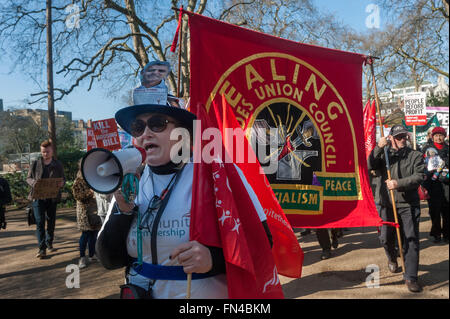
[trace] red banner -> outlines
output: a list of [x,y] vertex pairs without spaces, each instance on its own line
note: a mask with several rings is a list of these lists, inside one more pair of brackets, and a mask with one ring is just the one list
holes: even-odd
[[121,149],[120,139],[118,134],[118,130],[116,122],[114,118],[109,118],[111,119],[106,119],[92,122],[92,126],[94,133],[97,147],[107,149],[111,151],[117,150]]
[[[362,108],[362,65],[366,58],[362,55],[303,44],[278,38],[189,13],[191,36],[191,110],[198,114],[202,112],[209,118],[222,122],[222,111],[228,116],[232,115],[250,142],[272,188],[274,197],[278,200],[291,225],[295,227],[330,228],[378,226],[381,220],[376,210],[368,179],[364,142],[364,132]],[[259,179],[247,178],[263,204],[267,196],[260,196],[264,183]],[[237,163],[247,177],[246,163]],[[276,140],[275,145],[267,140]]]

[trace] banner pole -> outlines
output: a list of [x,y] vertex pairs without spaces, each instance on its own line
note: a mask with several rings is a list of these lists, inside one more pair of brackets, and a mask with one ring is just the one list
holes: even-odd
[[[180,98],[181,96],[181,80],[182,76],[181,69],[181,56],[182,46],[183,34],[183,30],[182,15],[181,13],[179,24],[180,22],[179,39],[179,43],[178,62],[178,73],[177,92],[177,97]],[[183,10],[183,7],[181,7],[181,10]]]
[[415,150],[417,149],[416,136],[416,125],[413,125],[413,149]]
[[[378,94],[375,79],[373,64],[373,57],[369,57],[371,73],[372,75],[372,79],[374,87],[374,91],[377,109],[379,119],[380,129],[380,136],[384,137],[383,127],[381,118],[381,114],[378,99]],[[396,226],[396,231],[399,249],[400,257],[401,261],[402,273],[405,273],[405,268],[403,252],[403,248],[401,238],[400,228]],[[389,190],[393,209],[394,216],[394,220],[397,225],[399,225],[398,220],[397,208],[396,208],[394,192],[393,190]],[[385,147],[386,166],[387,170],[388,180],[391,180],[391,174],[387,150]]]
[[[183,30],[182,15],[181,13],[179,24],[180,22],[179,37],[179,42],[178,63],[178,72],[177,93],[177,97],[180,98],[181,96],[181,80],[182,76],[181,69],[181,54],[182,50]],[[186,298],[186,299],[190,299],[191,297],[191,287],[192,275],[190,272],[187,276]],[[183,12],[183,6],[181,6],[181,12]],[[176,9],[178,8],[173,8]]]

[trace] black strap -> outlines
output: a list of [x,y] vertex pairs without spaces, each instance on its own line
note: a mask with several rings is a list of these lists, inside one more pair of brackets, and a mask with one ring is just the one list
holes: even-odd
[[157,229],[163,212],[167,204],[170,197],[172,191],[175,187],[180,177],[185,166],[184,166],[176,173],[177,175],[173,184],[170,188],[167,193],[164,197],[162,201],[161,205],[155,217],[155,219],[152,226],[151,237],[151,243],[152,263],[154,264],[158,264],[157,251]]

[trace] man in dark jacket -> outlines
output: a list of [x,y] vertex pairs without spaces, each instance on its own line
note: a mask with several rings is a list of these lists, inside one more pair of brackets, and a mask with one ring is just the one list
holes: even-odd
[[0,229],[6,229],[5,209],[5,205],[11,202],[12,200],[10,189],[9,185],[6,179],[0,177]]
[[431,134],[431,140],[423,148],[426,164],[426,180],[423,185],[429,193],[430,197],[428,201],[429,209],[429,213],[432,223],[430,234],[433,238],[434,243],[441,243],[441,236],[446,244],[449,240],[449,220],[448,222],[449,213],[449,146],[445,143],[446,131],[443,127],[435,127]]
[[[394,222],[393,207],[390,195],[390,189],[394,194],[394,199],[401,231],[405,262],[405,270],[404,277],[406,285],[411,292],[421,292],[421,287],[417,281],[419,261],[419,236],[420,202],[417,190],[424,177],[424,163],[422,153],[414,150],[406,145],[409,138],[407,129],[399,124],[392,127],[389,137],[382,137],[370,155],[368,161],[369,170],[376,170],[381,173],[381,177],[378,181],[377,189],[379,193],[380,214],[383,221]],[[395,247],[396,231],[392,226],[382,225],[380,235],[380,239],[388,258],[388,269],[392,272],[396,272],[398,267],[397,260],[397,253]],[[391,175],[391,179],[388,179],[386,164],[385,147],[387,152]]]
[[[61,190],[64,185],[65,181],[63,166],[61,162],[53,158],[53,148],[50,141],[44,141],[41,145],[41,153],[42,157],[33,162],[28,173],[27,182],[32,188],[28,198],[32,203],[34,214],[36,221],[36,231],[39,247],[39,251],[36,257],[43,259],[46,255],[46,248],[53,252],[53,244],[56,216],[57,203],[60,201],[61,191],[56,198],[36,199],[33,200],[32,196],[34,187],[39,179],[52,178],[61,178],[63,179],[58,186]],[[47,231],[45,231],[45,222],[47,219]]]

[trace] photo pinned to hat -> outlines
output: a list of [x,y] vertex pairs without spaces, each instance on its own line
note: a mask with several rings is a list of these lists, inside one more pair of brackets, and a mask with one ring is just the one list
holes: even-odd
[[165,81],[171,71],[170,62],[155,60],[146,64],[139,74],[140,85],[133,90],[132,97],[134,105],[145,104],[165,104],[167,100],[168,88]]
[[[133,105],[123,108],[116,112],[115,117],[117,123],[127,133],[131,134],[131,125],[138,115],[148,113],[154,113],[166,115],[176,119],[180,126],[193,130],[193,122],[197,117],[188,110],[185,101],[181,98],[176,97],[168,93],[168,89],[165,83],[164,78],[168,75],[158,72],[159,78],[156,75],[155,79],[161,82],[154,84],[141,82],[142,85],[133,90]],[[159,66],[163,66],[170,71],[170,63],[163,61],[152,61],[145,66],[141,73],[147,69],[154,65]],[[142,76],[141,81],[143,80]]]
[[133,90],[133,102],[135,105],[146,104],[156,104],[161,105],[166,104],[168,96],[168,90],[164,83],[164,86],[155,87],[151,87],[147,88],[142,86]]

